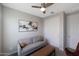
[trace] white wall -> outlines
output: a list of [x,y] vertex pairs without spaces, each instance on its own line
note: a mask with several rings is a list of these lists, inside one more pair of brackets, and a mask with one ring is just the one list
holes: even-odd
[[0,54],[2,51],[2,41],[1,43],[2,39],[2,5],[0,3]]
[[60,16],[58,15],[56,16],[55,16],[44,19],[44,34],[45,36],[51,44],[57,47],[59,47],[59,22]]
[[[37,17],[24,13],[23,13],[19,11],[15,10],[5,7],[3,9],[3,23],[4,21],[3,26],[3,30],[4,28],[3,33],[3,52],[6,53],[11,53],[17,50],[17,42],[18,40],[26,37],[30,37],[38,35],[42,35],[43,34],[42,30],[43,32],[43,20],[40,19],[42,18]],[[33,21],[38,22],[38,31],[36,32],[19,32],[18,29],[18,19],[22,19],[29,20]]]
[[79,11],[68,15],[67,16],[67,24],[66,22],[67,26],[67,41],[66,39],[67,43],[66,41],[66,46],[74,49],[76,48],[77,44],[79,41]]
[[44,34],[46,38],[47,38],[51,45],[56,46],[54,47],[60,48],[58,49],[63,51],[64,45],[64,27],[63,29],[64,25],[64,13],[59,13],[59,14],[45,18],[44,21]]
[[[0,31],[0,52],[2,47],[1,46],[2,44],[3,46],[3,52],[6,53],[11,53],[17,50],[17,41],[22,38],[35,36],[36,35],[42,35],[43,33],[43,20],[41,20],[41,18],[27,14],[19,11],[15,10],[5,7],[3,7],[3,40],[1,40],[1,29]],[[66,41],[66,47],[69,47],[74,49],[79,41],[79,12],[75,12],[77,13],[74,13],[67,15],[66,22],[67,20],[66,25],[66,27],[64,27],[64,13],[60,13],[56,15],[48,17],[44,19],[44,36],[47,38],[51,45],[53,45],[57,47],[61,50],[63,50],[64,46],[64,41]],[[33,21],[38,22],[39,28],[40,29],[36,32],[18,32],[18,19],[32,20]],[[2,28],[1,25],[2,27],[1,22],[1,13],[2,15],[1,10],[1,4],[0,6],[0,29]],[[65,34],[67,35],[66,40],[64,40],[64,36]],[[64,30],[65,28],[67,32],[65,33],[64,34]]]

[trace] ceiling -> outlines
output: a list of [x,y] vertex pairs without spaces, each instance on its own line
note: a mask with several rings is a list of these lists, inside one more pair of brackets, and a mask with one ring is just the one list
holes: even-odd
[[79,11],[79,3],[56,3],[52,5],[47,8],[46,9],[47,13],[46,11],[46,14],[44,14],[40,11],[41,10],[37,8],[33,8],[30,6],[35,5],[40,6],[40,3],[3,3],[4,6],[12,8],[17,10],[31,14],[36,16],[44,18],[45,17],[56,14],[57,13],[64,11],[66,13],[71,13],[77,11]]

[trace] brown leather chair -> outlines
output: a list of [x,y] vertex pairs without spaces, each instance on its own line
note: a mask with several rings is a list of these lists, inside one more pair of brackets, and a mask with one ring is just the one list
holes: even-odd
[[74,52],[69,51],[68,48],[65,48],[65,52],[67,56],[79,56],[79,42],[76,49]]

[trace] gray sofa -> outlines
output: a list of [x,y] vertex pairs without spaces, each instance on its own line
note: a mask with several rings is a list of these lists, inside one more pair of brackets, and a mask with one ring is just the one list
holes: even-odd
[[[23,56],[27,55],[40,48],[44,46],[46,41],[42,36],[37,36],[29,38],[26,39],[22,39],[18,41],[18,56]],[[21,43],[26,43],[27,45],[26,46],[22,48],[20,44],[23,44]]]

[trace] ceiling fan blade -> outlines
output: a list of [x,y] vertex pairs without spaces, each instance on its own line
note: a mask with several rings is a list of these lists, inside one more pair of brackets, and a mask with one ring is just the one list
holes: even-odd
[[48,3],[44,5],[47,7],[48,7],[52,5],[53,4],[55,3]]
[[41,3],[41,7],[45,7],[45,3]]
[[34,8],[41,8],[41,6],[31,6]]

